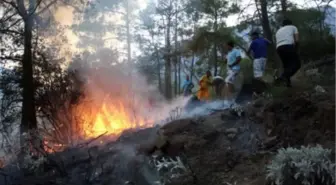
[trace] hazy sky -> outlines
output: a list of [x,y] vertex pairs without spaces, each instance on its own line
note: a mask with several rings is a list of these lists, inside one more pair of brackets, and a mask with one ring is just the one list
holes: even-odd
[[[64,25],[68,25],[69,26],[72,24],[73,18],[72,8],[68,7],[61,7],[56,10],[55,14],[56,20],[57,20]],[[66,49],[71,48],[72,52],[76,50],[76,44],[78,40],[78,37],[69,29],[65,30],[64,30],[69,40],[69,44],[68,42]],[[252,14],[255,10],[255,3],[254,5],[255,0],[242,0],[242,4],[241,7],[247,7],[244,12],[244,14]],[[307,7],[315,6],[314,5],[313,0],[293,0],[298,6]],[[228,26],[233,26],[239,23],[238,16],[239,15],[233,15],[228,17],[226,21]],[[146,6],[148,0],[146,1],[140,0],[139,4],[139,8],[144,9]],[[330,5],[334,7],[336,7],[336,3],[334,0]],[[316,1],[320,1],[322,0],[318,0]]]
[[[253,14],[253,13],[255,10],[255,3],[254,5],[255,0],[242,0],[242,6],[240,7],[247,7],[249,8],[245,9],[245,12],[243,13],[248,14]],[[317,6],[314,4],[314,0],[292,0],[292,2],[295,2],[298,6],[305,7],[310,7]],[[230,16],[227,18],[227,22],[228,26],[233,26],[239,23],[239,20],[237,20],[238,16],[239,15],[232,15],[234,16]],[[336,7],[336,1],[334,0],[329,5]],[[320,0],[315,0],[318,1],[322,1]]]

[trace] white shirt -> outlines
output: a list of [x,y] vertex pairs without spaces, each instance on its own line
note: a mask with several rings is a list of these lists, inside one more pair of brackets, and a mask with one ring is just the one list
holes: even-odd
[[279,46],[286,45],[291,45],[295,43],[294,37],[295,36],[293,35],[298,33],[298,28],[292,25],[288,25],[279,29],[276,33],[276,39],[277,49]]

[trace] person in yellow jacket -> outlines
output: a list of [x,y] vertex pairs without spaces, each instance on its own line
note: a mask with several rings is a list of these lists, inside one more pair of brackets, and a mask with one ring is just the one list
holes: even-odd
[[212,84],[212,76],[210,71],[208,70],[205,75],[202,76],[199,82],[199,84],[200,88],[197,94],[198,99],[202,101],[205,101],[210,99],[210,87]]

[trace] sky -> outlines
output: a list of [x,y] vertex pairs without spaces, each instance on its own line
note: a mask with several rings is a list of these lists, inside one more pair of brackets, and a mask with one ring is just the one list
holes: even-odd
[[[254,4],[255,0],[242,0],[242,6],[240,7],[247,7],[244,12],[246,14],[252,15],[255,10],[255,6]],[[313,2],[313,0],[292,0],[300,7],[312,7],[316,6]],[[238,15],[232,15],[227,18],[226,22],[228,26],[234,26],[238,24],[239,24]],[[336,2],[335,0],[329,4],[331,6],[335,8],[336,8]],[[322,1],[320,0],[315,0],[318,1]]]
[[[59,7],[55,12],[55,16],[57,21],[61,23],[62,25],[69,26],[72,24],[73,18],[73,9],[70,7]],[[76,49],[76,44],[78,40],[78,37],[69,29],[65,29],[67,30],[64,30],[69,40],[66,47],[64,47],[64,52],[68,52],[69,47],[72,51],[78,51],[77,47]],[[248,7],[244,9],[244,14],[252,14],[255,10],[255,6],[254,4],[255,0],[242,0],[242,4],[241,7]],[[226,22],[228,26],[233,26],[239,24],[238,14],[227,17]],[[295,3],[300,7],[310,7],[314,6],[313,0],[295,0]],[[138,0],[141,2],[139,3],[138,4],[140,9],[142,9],[146,8],[147,3],[145,3],[149,0],[146,1],[142,0],[143,1]],[[114,46],[118,45],[118,41],[112,39],[109,45]],[[334,0],[330,5],[336,8],[336,3]],[[110,37],[114,34],[109,33],[106,37]],[[120,20],[120,18],[115,18],[116,22]],[[136,49],[135,47],[133,51],[137,50]]]

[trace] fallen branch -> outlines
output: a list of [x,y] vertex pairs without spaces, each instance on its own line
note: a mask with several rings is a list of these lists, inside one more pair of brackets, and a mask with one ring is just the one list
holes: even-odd
[[87,146],[91,143],[97,140],[107,134],[107,131],[102,134],[98,136],[97,137],[90,140],[84,143],[78,145],[79,148],[82,148]]

